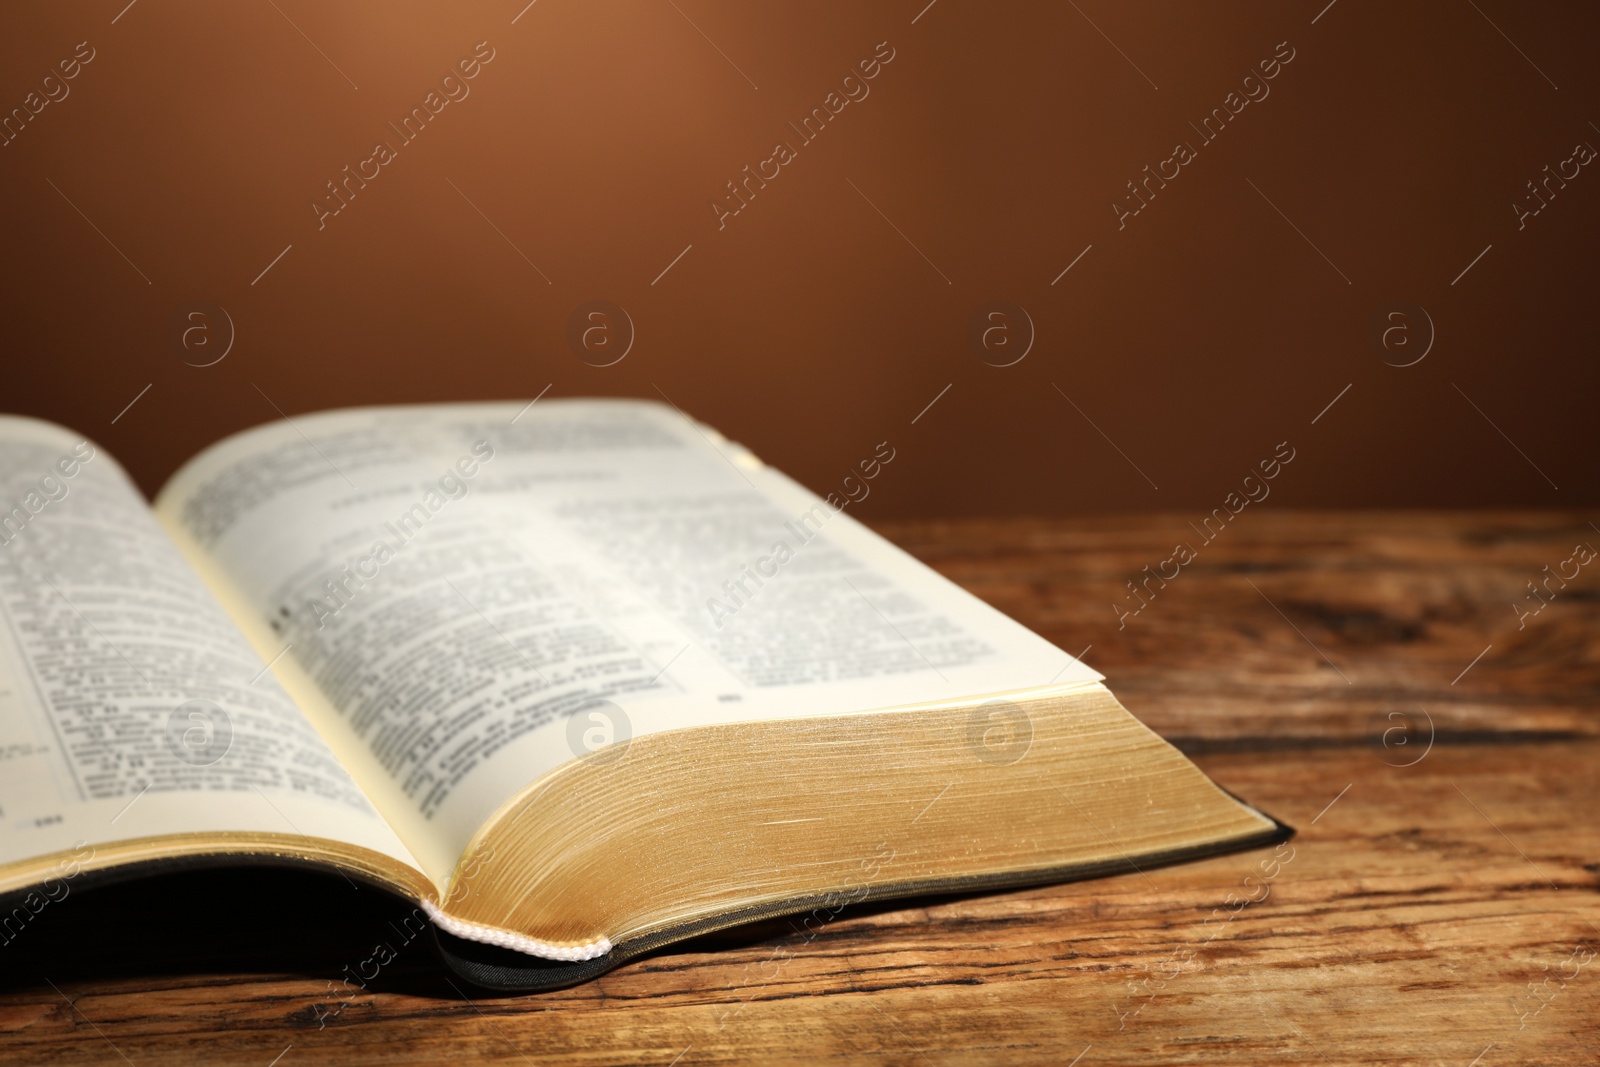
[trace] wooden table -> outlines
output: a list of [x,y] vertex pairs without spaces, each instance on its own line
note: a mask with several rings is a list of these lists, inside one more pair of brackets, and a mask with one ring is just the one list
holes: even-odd
[[1599,563],[1585,567],[1536,615],[1517,618],[1528,588],[1600,535],[1582,514],[1289,514],[1249,510],[1120,630],[1112,607],[1128,579],[1194,537],[1182,517],[883,524],[883,532],[969,589],[1103,670],[1125,704],[1229,789],[1300,830],[1275,867],[1270,849],[1074,885],[850,909],[809,940],[782,920],[733,931],[647,957],[580,988],[526,998],[463,997],[418,942],[363,995],[344,1001],[332,989],[342,966],[365,957],[402,909],[377,894],[296,874],[214,874],[76,895],[43,913],[25,937],[0,951],[0,1061],[36,1063],[238,1063],[255,1067],[436,1061],[677,1064],[736,1063],[1242,1063],[1297,1062],[1492,1065],[1591,1062],[1600,1054],[1600,866]]

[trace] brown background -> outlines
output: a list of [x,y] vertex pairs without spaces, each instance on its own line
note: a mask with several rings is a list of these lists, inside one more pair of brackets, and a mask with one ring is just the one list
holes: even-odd
[[[957,0],[777,5],[678,0],[453,4],[182,3],[109,0],[8,11],[0,49],[0,109],[16,107],[84,39],[95,59],[0,154],[7,235],[0,250],[0,407],[66,423],[104,443],[150,492],[187,456],[222,435],[278,416],[344,405],[493,398],[662,394],[824,493],[885,438],[899,451],[862,510],[867,517],[1211,508],[1284,439],[1300,457],[1274,484],[1274,500],[1296,506],[1570,506],[1596,503],[1600,474],[1592,457],[1596,369],[1589,311],[1600,178],[1587,168],[1520,232],[1511,203],[1580,141],[1600,145],[1592,5],[1426,4],[989,4]],[[754,164],[883,40],[896,56],[822,135],[720,232],[709,205],[746,163]],[[346,164],[355,165],[480,40],[496,51],[471,86],[320,232],[311,204]],[[589,299],[614,300],[634,321],[637,343],[617,366],[589,367],[567,347],[567,319]],[[974,310],[993,299],[1026,307],[1038,340],[1018,365],[988,367],[966,341]],[[1418,365],[1388,367],[1367,340],[1369,320],[1395,300],[1426,307],[1438,341]],[[228,310],[237,341],[220,364],[188,367],[173,350],[173,313],[202,298]],[[1213,143],[1202,146],[1191,128],[1285,40],[1296,56]],[[1200,155],[1119,233],[1110,204],[1182,139]]]

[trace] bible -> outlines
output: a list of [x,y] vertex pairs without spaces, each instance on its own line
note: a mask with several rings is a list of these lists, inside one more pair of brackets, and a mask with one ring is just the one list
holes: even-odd
[[917,562],[850,516],[849,505],[894,467],[894,443],[880,442],[834,493],[818,496],[672,406],[641,400],[575,400],[356,408],[288,418],[225,438],[188,461],[149,503],[100,445],[49,422],[0,415],[0,941],[21,935],[31,915],[75,886],[191,867],[262,863],[330,869],[411,900],[446,964],[480,987],[519,992],[574,984],[661,945],[744,922],[874,899],[1019,886],[1102,875],[1276,841],[1286,828],[1221,789],[1116,702],[1100,674]]

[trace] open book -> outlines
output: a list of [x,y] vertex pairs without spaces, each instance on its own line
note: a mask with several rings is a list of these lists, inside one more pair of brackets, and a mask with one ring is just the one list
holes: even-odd
[[738,922],[876,898],[1077,878],[1271,841],[1282,833],[1275,821],[1232,798],[1120,706],[1094,671],[897,550],[846,513],[874,477],[892,477],[895,448],[885,441],[825,500],[669,406],[645,401],[549,401],[351,409],[284,420],[229,437],[187,462],[149,506],[108,453],[67,429],[27,418],[0,416],[0,941],[20,936],[32,915],[79,883],[194,865],[271,862],[332,868],[410,899],[447,961],[473,982],[498,989],[548,988],[589,978],[642,951]]

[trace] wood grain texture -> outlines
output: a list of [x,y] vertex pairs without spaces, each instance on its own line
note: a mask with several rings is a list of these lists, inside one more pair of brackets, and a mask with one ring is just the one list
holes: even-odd
[[[1066,886],[853,908],[811,933],[786,920],[740,929],[648,956],[583,987],[526,998],[467,998],[445,979],[426,945],[397,936],[401,905],[334,879],[286,873],[204,874],[75,895],[48,907],[0,956],[0,1061],[22,1063],[230,1063],[256,1065],[423,1063],[452,1059],[514,1063],[1060,1063],[1421,1063],[1498,1065],[1590,1062],[1600,1055],[1600,835],[1599,566],[1591,564],[1521,629],[1511,605],[1580,541],[1600,545],[1600,533],[1580,514],[1277,514],[1262,509],[1203,547],[1178,518],[889,524],[882,532],[988,601],[1104,671],[1127,707],[1189,752],[1221,785],[1300,829],[1288,846]],[[1111,605],[1143,566],[1168,558],[1176,540],[1195,540],[1200,554],[1120,631]],[[339,982],[383,940],[399,953],[364,990]]]

